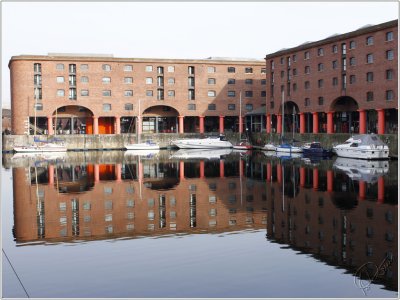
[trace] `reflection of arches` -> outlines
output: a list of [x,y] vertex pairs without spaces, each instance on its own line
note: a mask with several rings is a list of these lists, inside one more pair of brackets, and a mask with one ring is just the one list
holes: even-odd
[[331,111],[340,112],[344,112],[357,111],[359,107],[357,102],[354,98],[347,96],[342,96],[337,98],[331,103],[330,109]]

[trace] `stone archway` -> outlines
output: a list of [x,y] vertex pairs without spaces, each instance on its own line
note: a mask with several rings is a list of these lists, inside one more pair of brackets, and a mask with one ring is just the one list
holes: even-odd
[[[293,101],[288,101],[284,103],[284,108],[283,113],[284,111],[283,122],[284,126],[282,129],[283,132],[295,132],[299,132],[300,122],[299,117],[299,113],[300,111],[298,105]],[[282,115],[282,106],[281,104],[279,111]]]
[[349,96],[342,96],[335,99],[330,106],[330,111],[333,112],[333,131],[337,133],[358,133],[360,130],[360,120],[358,111],[359,107],[357,101],[353,98]]
[[93,134],[93,112],[89,109],[82,106],[72,105],[64,106],[57,108],[53,113],[50,121],[51,125],[48,130],[52,129],[52,132],[56,134]]
[[142,114],[142,133],[178,133],[178,120],[179,112],[174,108],[169,106],[161,105],[152,106],[144,110]]

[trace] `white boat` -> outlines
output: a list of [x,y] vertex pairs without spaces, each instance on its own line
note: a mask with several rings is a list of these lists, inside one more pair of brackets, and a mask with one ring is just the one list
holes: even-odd
[[132,150],[128,150],[124,152],[124,156],[153,156],[159,153],[160,150],[158,149],[136,149]]
[[334,163],[332,168],[345,172],[351,179],[359,181],[364,181],[370,183],[376,182],[378,178],[388,173],[389,169],[389,165],[388,161],[371,161],[348,158],[338,157]]
[[[141,142],[141,134],[137,133],[137,143],[128,143],[124,145],[125,149],[130,150],[155,150],[160,149],[160,148],[159,144],[152,141]],[[139,103],[138,107],[139,111],[139,117],[141,116],[141,101],[139,98]],[[139,125],[139,123],[137,125],[137,127],[136,131],[138,131]],[[139,122],[139,120],[140,118],[138,118],[138,121]]]
[[208,160],[215,159],[219,159],[222,157],[220,156],[228,155],[232,153],[232,149],[228,148],[223,148],[221,149],[181,149],[172,154],[170,158],[181,159],[210,159]]
[[285,159],[301,158],[302,156],[302,154],[301,153],[291,152],[292,153],[286,152],[276,152],[276,157],[284,159],[287,158]]
[[263,148],[262,149],[262,150],[267,151],[276,151],[276,147],[277,148],[274,144],[270,143],[266,143],[268,144],[265,144]]
[[337,145],[333,147],[333,151],[339,156],[342,157],[362,159],[388,159],[389,155],[389,147],[384,143],[380,139],[377,135],[371,134],[359,134],[351,137],[342,144]]
[[229,141],[228,142],[222,134],[220,137],[197,138],[191,139],[181,139],[172,141],[173,144],[179,148],[184,149],[206,149],[227,148],[232,148],[233,146]]
[[303,151],[304,150],[300,147],[292,145],[288,143],[284,143],[276,147],[276,152],[291,153],[302,153]]
[[61,144],[42,142],[39,142],[28,145],[18,146],[13,147],[14,151],[19,152],[27,152],[31,153],[38,152],[65,152],[67,151],[67,147],[62,143]]

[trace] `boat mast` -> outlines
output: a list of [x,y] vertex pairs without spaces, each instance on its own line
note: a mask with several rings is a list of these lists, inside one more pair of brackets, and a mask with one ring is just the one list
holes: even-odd
[[[241,107],[242,109],[242,91],[240,91],[239,106],[239,126],[240,126],[242,118]],[[242,128],[239,128],[239,143],[242,138],[242,131],[243,125],[242,123]]]
[[284,91],[282,91],[282,128],[281,139],[283,143],[284,131],[284,121],[285,117],[284,110]]
[[36,136],[37,118],[36,110],[37,108],[37,100],[38,96],[37,98],[38,90],[36,86],[35,88],[35,93],[34,91],[35,97],[34,113],[34,136]]
[[139,144],[141,140],[141,133],[139,133],[139,127],[141,120],[141,99],[137,100],[139,101],[138,108],[139,109],[137,121],[137,129],[136,127],[137,135],[137,143]]
[[294,141],[295,127],[295,123],[296,125],[295,118],[295,108],[293,105],[293,115],[292,113],[293,117],[293,125],[292,123],[293,131],[293,139]]

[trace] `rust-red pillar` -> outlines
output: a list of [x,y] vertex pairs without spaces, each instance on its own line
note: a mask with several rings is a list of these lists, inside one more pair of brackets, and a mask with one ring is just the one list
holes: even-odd
[[200,162],[200,178],[204,178],[205,177],[204,173],[205,175],[205,163],[202,159]]
[[184,133],[184,116],[178,116],[179,122],[179,133],[182,134]]
[[93,134],[99,134],[98,118],[98,117],[93,116]]
[[328,170],[327,173],[327,190],[328,192],[332,192],[333,190],[333,172],[332,170]]
[[239,162],[239,174],[241,178],[244,174],[244,161],[240,159]]
[[277,172],[277,180],[279,184],[282,183],[282,166],[279,162],[276,166],[277,170],[276,168]]
[[384,201],[384,177],[382,176],[378,178],[378,203],[383,203]]
[[385,110],[383,109],[377,109],[378,115],[378,134],[385,134]]
[[305,132],[305,114],[303,113],[298,114],[300,115],[300,134],[304,134]]
[[271,181],[272,169],[271,163],[268,162],[267,165],[267,181],[269,182]]
[[318,190],[319,181],[318,174],[318,170],[319,169],[315,168],[313,170],[313,188],[316,190]]
[[219,133],[222,133],[220,134],[224,133],[224,116],[220,116],[219,119]]
[[116,177],[116,181],[120,182],[122,179],[122,165],[120,164],[116,164],[115,169]]
[[304,187],[305,185],[305,169],[304,167],[300,167],[300,187]]
[[49,135],[53,135],[54,134],[53,129],[53,120],[52,116],[49,116],[47,117],[48,121],[48,133]]
[[360,109],[359,111],[358,109],[359,115],[359,133],[361,134],[365,134],[367,133],[366,126],[366,111],[362,109]]
[[204,116],[199,116],[199,127],[200,133],[204,133]]
[[184,161],[180,161],[179,164],[179,170],[180,180],[184,180],[185,179],[184,170]]
[[119,134],[121,133],[120,120],[120,116],[115,116],[115,134]]
[[282,116],[283,115],[279,114],[277,116],[277,131],[278,135],[280,133],[282,133]]
[[95,182],[99,182],[100,178],[100,171],[99,166],[100,165],[96,164],[94,166],[94,174]]
[[366,187],[366,183],[363,181],[359,181],[359,196],[360,200],[364,200],[365,199]]
[[270,133],[271,131],[271,116],[272,115],[268,114],[266,116],[266,133]]
[[224,176],[224,160],[220,160],[220,178],[223,178]]
[[333,118],[333,112],[329,111],[331,112],[327,112],[327,134],[332,134],[334,133]]
[[55,184],[54,183],[54,166],[50,164],[48,166],[48,179],[49,185]]
[[318,119],[318,112],[313,112],[313,133],[316,134],[318,133],[318,126],[319,128]]

